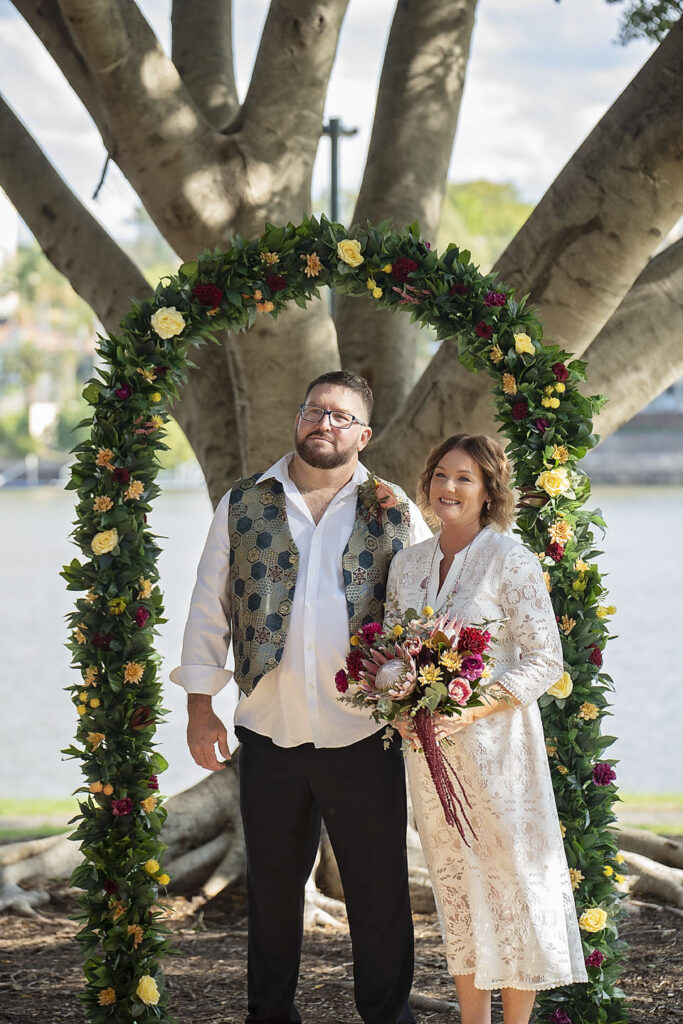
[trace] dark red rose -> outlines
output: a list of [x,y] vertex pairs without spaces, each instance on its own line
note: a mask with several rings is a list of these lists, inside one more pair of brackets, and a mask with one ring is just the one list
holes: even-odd
[[461,282],[457,282],[452,285],[450,292],[451,295],[456,295],[463,296],[468,293],[469,289],[467,285]]
[[496,307],[505,305],[506,299],[506,294],[494,291],[489,291],[484,299],[484,305]]
[[141,706],[134,711],[129,720],[130,727],[135,730],[141,730],[153,724],[154,720],[154,716],[153,709],[148,706]]
[[587,966],[600,967],[603,962],[606,958],[602,952],[596,949],[594,949],[589,956],[584,959]]
[[124,468],[115,468],[112,473],[112,481],[123,483],[127,483],[130,477],[130,473],[128,469]]
[[549,421],[543,418],[538,418],[534,420],[534,425],[539,432],[544,433],[548,428],[550,426]]
[[205,284],[197,283],[192,290],[192,295],[203,305],[212,308],[220,306],[223,296],[222,290],[217,286],[213,284]]
[[564,556],[564,546],[556,542],[550,542],[545,551],[545,555],[551,558],[556,562],[560,562]]
[[138,627],[143,628],[150,616],[149,610],[141,606],[136,609],[134,618],[136,623]]
[[603,658],[601,650],[597,644],[590,644],[591,652],[589,659],[590,662],[597,667],[601,667],[603,663]]
[[468,651],[472,653],[481,655],[489,645],[491,634],[489,631],[482,631],[475,627],[466,627],[461,632],[458,639],[457,649],[459,652]]
[[594,765],[592,776],[593,782],[599,786],[609,786],[616,778],[616,773],[612,767],[607,763],[603,762],[599,762]]
[[407,282],[411,273],[417,271],[418,267],[417,262],[407,257],[400,257],[392,263],[392,268],[391,275],[397,282]]
[[341,668],[335,675],[335,685],[338,692],[343,693],[347,692],[348,688],[348,678],[346,672]]
[[112,813],[116,816],[124,816],[131,813],[133,809],[133,801],[129,798],[123,798],[112,801]]
[[103,889],[108,895],[112,895],[119,890],[119,886],[117,882],[113,880],[106,880],[103,885]]
[[475,327],[475,333],[478,337],[486,339],[491,339],[493,332],[492,326],[487,324],[483,322],[479,322]]
[[155,775],[150,775],[148,780],[147,787],[148,789],[157,790],[159,788],[157,776]]
[[277,274],[266,276],[265,282],[272,292],[276,292],[284,290],[287,286],[287,281],[285,277]]
[[349,677],[354,681],[359,681],[361,677],[363,657],[362,653],[359,648],[356,647],[351,649],[346,659],[346,664]]
[[569,376],[569,372],[565,364],[558,362],[551,367],[553,374],[558,382],[565,382]]
[[102,650],[109,651],[111,642],[113,637],[111,633],[95,633],[92,638],[92,643],[94,647]]
[[527,400],[521,399],[512,404],[511,409],[512,418],[518,421],[525,419],[529,411]]
[[170,370],[170,367],[166,366],[158,366],[155,371],[158,378],[162,378],[163,379]]
[[549,1018],[549,1024],[572,1024],[572,1019],[563,1009],[556,1009]]
[[132,394],[132,390],[130,386],[125,384],[115,390],[116,397],[122,400],[126,400],[130,398]]

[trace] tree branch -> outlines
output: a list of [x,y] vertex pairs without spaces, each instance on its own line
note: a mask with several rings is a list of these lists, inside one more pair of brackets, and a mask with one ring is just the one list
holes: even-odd
[[287,192],[289,176],[297,183],[304,179],[310,182],[311,170],[322,128],[325,97],[342,22],[349,0],[271,0],[248,92],[242,110],[243,135],[249,154],[257,161],[271,165],[271,172],[277,175]]
[[13,5],[22,16],[60,68],[65,77],[84,105],[95,123],[103,139],[107,151],[111,153],[112,141],[107,116],[97,85],[92,76],[65,20],[58,0],[12,0]]
[[69,189],[8,105],[0,97],[0,181],[10,200],[35,236],[46,256],[61,273],[65,275],[79,295],[91,306],[107,329],[114,331],[123,315],[127,312],[133,297],[142,298],[151,290],[140,271]]
[[232,37],[232,0],[173,0],[171,17],[172,29],[172,59],[189,93],[210,124],[219,129],[226,128],[238,113],[240,106],[235,82]]
[[683,107],[683,22],[677,24],[579,148],[495,265],[503,283],[514,286],[519,295],[530,291],[532,301],[538,305],[547,338],[580,355],[613,313],[652,254],[683,214],[683,137],[680,130],[680,112]]
[[[425,237],[434,239],[440,219],[449,162],[460,108],[477,0],[402,0],[397,5],[387,45],[366,166],[353,222],[378,222],[390,216],[397,228],[418,219]],[[366,376],[374,386],[376,399],[374,422],[381,429],[414,383],[417,365],[419,329],[402,317],[398,322],[386,311],[368,312],[367,304],[340,297],[335,315],[343,365]]]
[[683,375],[683,237],[651,260],[608,322],[583,355],[588,361],[587,392],[605,394],[610,399],[596,419],[595,430],[604,438],[615,431]]

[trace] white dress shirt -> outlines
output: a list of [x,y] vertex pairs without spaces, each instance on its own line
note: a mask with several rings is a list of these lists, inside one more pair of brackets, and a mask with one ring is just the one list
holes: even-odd
[[[339,702],[334,677],[344,665],[349,648],[349,623],[341,560],[355,522],[357,488],[370,474],[359,462],[349,482],[335,495],[317,524],[289,473],[290,452],[269,469],[261,479],[275,479],[283,485],[289,527],[299,553],[299,565],[290,621],[281,661],[277,668],[262,677],[250,695],[240,697],[233,722],[272,739],[279,746],[288,747],[311,742],[317,747],[337,747],[352,744],[379,730],[380,726],[364,711]],[[201,558],[184,635],[180,667],[173,670],[170,678],[190,693],[216,694],[232,679],[232,672],[226,665],[232,638],[228,604],[228,583],[230,552],[228,517],[230,490],[218,503]],[[410,500],[410,544],[414,544],[432,535],[415,504]]]

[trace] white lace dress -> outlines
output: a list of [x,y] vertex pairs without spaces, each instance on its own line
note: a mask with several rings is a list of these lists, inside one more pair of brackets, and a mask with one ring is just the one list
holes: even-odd
[[[463,843],[456,829],[447,825],[423,755],[404,744],[413,809],[434,892],[445,943],[449,971],[455,975],[473,974],[476,988],[542,990],[587,980],[574,902],[549,771],[537,698],[563,673],[562,651],[555,618],[538,559],[517,541],[486,527],[455,559],[440,591],[438,581],[441,556],[438,536],[398,552],[392,561],[388,582],[385,620],[392,623],[409,608],[433,607],[437,613],[447,612],[473,624],[492,618],[508,620],[490,628],[496,638],[493,680],[499,680],[522,704],[476,722],[455,734],[447,754],[473,804],[468,816],[479,839],[470,838],[471,849]],[[465,568],[451,593],[466,556]]]

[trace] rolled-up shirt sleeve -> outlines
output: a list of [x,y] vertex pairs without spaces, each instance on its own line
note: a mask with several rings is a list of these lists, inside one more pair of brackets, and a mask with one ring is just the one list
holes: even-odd
[[230,492],[229,490],[217,506],[198,567],[196,581],[192,595],[189,613],[184,633],[180,666],[174,668],[170,675],[171,681],[181,686],[189,693],[216,694],[231,680],[233,672],[225,667],[231,640],[231,627],[228,586],[230,559],[230,547],[228,525],[228,512]]

